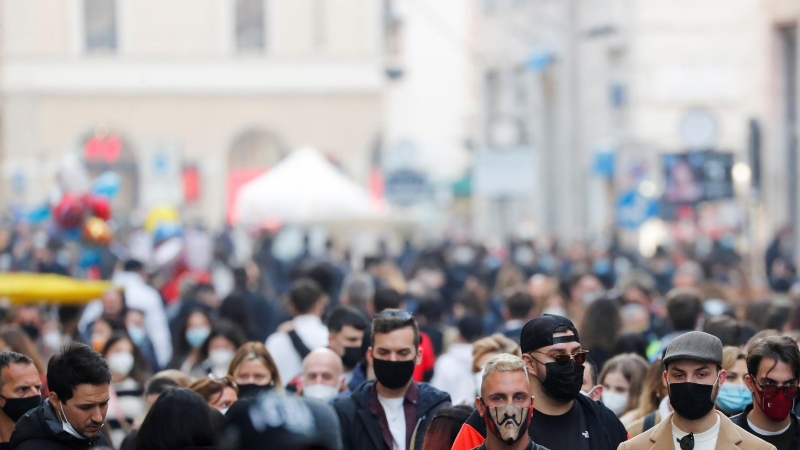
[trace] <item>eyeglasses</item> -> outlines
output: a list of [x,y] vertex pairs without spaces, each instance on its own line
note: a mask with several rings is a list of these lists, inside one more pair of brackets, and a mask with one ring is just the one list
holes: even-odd
[[409,320],[413,319],[413,314],[407,311],[395,310],[385,310],[375,315],[375,318],[397,318],[401,320]]
[[754,376],[753,381],[760,390],[761,394],[765,397],[769,398],[773,397],[777,395],[779,391],[782,391],[784,396],[789,399],[793,399],[797,397],[798,389],[798,385],[796,384],[784,385],[780,386],[772,384],[765,384],[763,385],[756,381]]
[[549,356],[554,359],[556,364],[559,366],[565,366],[569,364],[570,360],[574,360],[576,364],[581,365],[585,364],[588,356],[589,351],[584,350],[575,353],[569,354],[550,354],[548,353],[536,351],[532,353],[538,353],[543,354]]

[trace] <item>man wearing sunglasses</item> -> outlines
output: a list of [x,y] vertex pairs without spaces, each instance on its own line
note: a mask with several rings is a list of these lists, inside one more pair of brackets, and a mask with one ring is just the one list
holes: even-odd
[[773,336],[756,341],[749,350],[747,357],[747,368],[749,374],[745,376],[745,384],[753,394],[753,404],[747,406],[743,412],[731,419],[739,427],[773,445],[779,450],[800,449],[800,430],[797,417],[791,412],[798,393],[798,380],[800,380],[800,351],[794,340],[785,336]]
[[704,332],[692,331],[675,338],[666,348],[662,362],[664,366],[663,380],[668,389],[670,403],[674,411],[662,419],[659,424],[620,446],[621,450],[776,450],[773,446],[739,428],[722,413],[714,409],[716,397],[720,386],[724,384],[727,373],[722,367],[723,348],[720,339]]
[[343,448],[363,450],[398,450],[421,449],[427,428],[438,410],[451,404],[449,395],[436,389],[425,383],[417,383],[411,378],[415,368],[423,359],[419,328],[416,321],[410,313],[395,309],[386,309],[374,317],[371,332],[371,345],[367,351],[368,362],[373,367],[376,380],[363,383],[347,397],[335,400],[334,407],[339,417],[342,429]]
[[[521,335],[521,347],[530,383],[530,392],[536,403],[529,429],[530,438],[538,444],[550,449],[589,450],[614,450],[628,438],[626,430],[614,413],[601,404],[580,393],[583,382],[584,367],[588,353],[582,349],[577,330],[570,320],[558,315],[545,314],[530,321],[523,327]],[[484,421],[477,413],[473,413],[461,429],[452,448],[456,450],[472,449],[484,442],[487,433]]]

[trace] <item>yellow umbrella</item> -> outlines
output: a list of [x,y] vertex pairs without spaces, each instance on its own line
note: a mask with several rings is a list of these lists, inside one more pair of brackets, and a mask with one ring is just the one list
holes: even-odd
[[81,280],[65,276],[50,274],[20,273],[0,273],[0,297],[6,297],[14,304],[25,304],[42,302],[65,305],[83,305],[98,297],[111,286],[111,282]]
[[157,206],[151,209],[145,220],[145,228],[149,233],[153,233],[161,222],[179,222],[180,220],[178,212],[174,207],[162,205],[163,206]]

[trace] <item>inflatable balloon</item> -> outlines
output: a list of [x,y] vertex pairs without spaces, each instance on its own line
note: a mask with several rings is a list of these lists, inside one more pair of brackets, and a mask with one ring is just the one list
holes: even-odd
[[106,221],[97,217],[92,217],[85,221],[82,231],[82,236],[85,241],[90,244],[105,246],[111,243],[113,239],[110,227]]
[[65,194],[62,198],[58,205],[53,209],[53,215],[56,223],[63,229],[68,230],[80,227],[84,220],[87,210],[86,203],[82,197],[74,194]]
[[31,224],[36,225],[42,223],[50,217],[51,213],[49,205],[45,203],[32,208],[27,215],[27,219]]
[[106,171],[96,178],[92,186],[91,192],[96,195],[103,196],[109,198],[114,198],[119,191],[121,184],[121,178],[117,173],[110,171]]
[[90,197],[89,204],[91,211],[94,216],[106,221],[111,218],[111,206],[108,197],[97,195]]
[[180,219],[177,211],[174,207],[168,206],[158,206],[151,209],[145,220],[145,229],[150,233],[154,233],[160,224],[169,222],[176,223],[180,221]]
[[170,239],[183,236],[183,231],[180,223],[174,222],[161,222],[156,228],[153,234],[153,241],[155,245],[159,244]]

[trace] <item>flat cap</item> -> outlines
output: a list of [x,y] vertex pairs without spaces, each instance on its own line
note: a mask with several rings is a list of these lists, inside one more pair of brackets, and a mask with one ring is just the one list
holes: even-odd
[[680,359],[692,359],[712,363],[719,366],[722,366],[723,351],[723,347],[719,338],[708,333],[697,331],[692,331],[681,335],[676,338],[667,346],[663,359],[663,364],[666,368],[670,362]]

